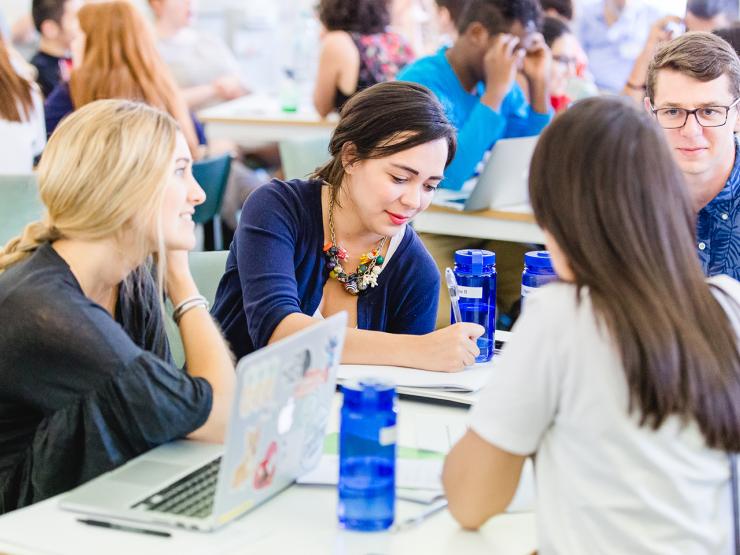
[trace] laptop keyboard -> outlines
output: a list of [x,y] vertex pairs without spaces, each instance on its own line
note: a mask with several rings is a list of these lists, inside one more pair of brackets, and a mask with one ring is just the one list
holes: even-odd
[[212,513],[221,456],[213,461],[201,467],[174,483],[148,497],[142,501],[132,507],[137,509],[167,513],[197,518],[203,518],[208,516]]

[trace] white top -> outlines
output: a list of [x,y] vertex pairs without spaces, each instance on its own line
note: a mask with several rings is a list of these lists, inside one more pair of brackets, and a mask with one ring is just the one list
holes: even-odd
[[42,152],[46,142],[46,134],[43,101],[41,93],[34,84],[31,91],[33,103],[33,109],[28,120],[20,122],[11,122],[0,118],[0,174],[27,174],[32,172],[34,157]]
[[239,76],[239,65],[233,53],[224,42],[217,37],[192,28],[184,28],[172,37],[165,39],[158,39],[157,43],[158,49],[163,59],[172,72],[177,84],[183,88],[188,88],[208,84],[221,77],[231,75]]
[[[575,285],[553,282],[528,296],[525,310],[501,356],[494,363],[493,375],[470,414],[470,427],[485,440],[508,452],[523,455],[536,454],[538,541],[540,555],[560,554],[573,555],[730,555],[732,530],[728,456],[724,453],[708,449],[695,422],[682,427],[677,417],[670,417],[658,431],[638,426],[637,415],[628,414],[628,388],[617,350],[597,325],[587,290],[578,304]],[[726,275],[710,280],[736,291],[740,285]]]

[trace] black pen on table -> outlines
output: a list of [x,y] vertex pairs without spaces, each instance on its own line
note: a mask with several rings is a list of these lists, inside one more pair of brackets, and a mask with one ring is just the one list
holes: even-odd
[[78,518],[77,521],[84,524],[97,527],[121,531],[136,533],[160,537],[171,537],[171,533],[169,532],[143,528],[127,525],[92,519],[88,519]]
[[417,515],[400,522],[392,526],[391,531],[394,532],[399,532],[407,530],[420,524],[431,516],[447,508],[448,504],[448,500],[443,498],[434,503],[428,508]]

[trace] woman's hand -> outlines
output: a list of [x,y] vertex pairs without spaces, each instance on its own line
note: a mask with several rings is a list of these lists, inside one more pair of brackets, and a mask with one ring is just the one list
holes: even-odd
[[428,370],[447,372],[461,371],[464,367],[474,364],[476,358],[480,353],[476,341],[486,330],[478,324],[462,322],[454,324],[422,336],[418,337],[419,343],[415,354],[418,358],[417,367]]
[[166,266],[165,285],[168,296],[172,302],[173,306],[176,306],[185,299],[199,294],[197,287],[192,277],[189,266],[188,252],[184,250],[166,252]]

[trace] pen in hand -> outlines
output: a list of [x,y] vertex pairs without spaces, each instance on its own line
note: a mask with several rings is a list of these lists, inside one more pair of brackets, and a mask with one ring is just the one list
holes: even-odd
[[462,319],[459,306],[459,294],[456,279],[453,271],[451,268],[447,267],[445,271],[446,282],[449,294],[453,312],[456,323],[462,322]]

